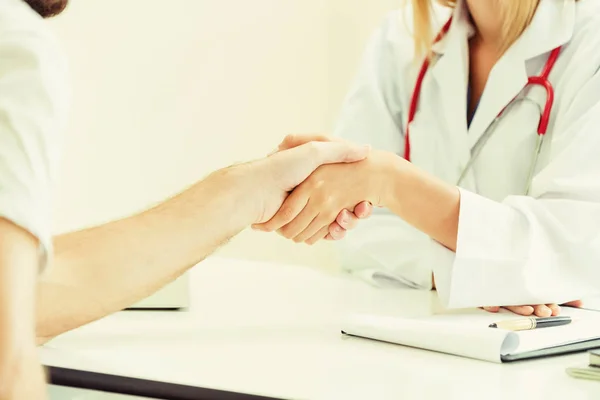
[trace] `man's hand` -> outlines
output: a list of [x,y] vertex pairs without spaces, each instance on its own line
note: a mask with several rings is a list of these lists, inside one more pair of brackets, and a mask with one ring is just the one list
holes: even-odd
[[63,235],[55,239],[55,263],[44,277],[39,287],[38,337],[40,341],[47,340],[67,331],[127,307],[145,298],[198,263],[251,224],[263,222],[271,218],[278,210],[290,191],[302,182],[322,164],[359,161],[366,158],[370,151],[369,147],[340,143],[314,143],[275,153],[264,159],[220,170],[165,202],[139,214],[103,225]]
[[371,149],[367,146],[363,146],[340,141],[331,142],[309,142],[290,149],[279,151],[262,160],[248,164],[245,173],[245,179],[254,187],[248,197],[248,201],[255,201],[257,213],[254,219],[256,225],[270,220],[279,209],[291,190],[306,180],[316,169],[325,164],[352,163],[363,160],[368,156]]
[[321,166],[288,197],[278,213],[265,224],[260,225],[260,229],[267,231],[279,230],[282,235],[297,242],[311,241],[325,236],[331,223],[335,221],[341,210],[351,208],[365,199],[376,206],[383,206],[384,196],[390,162],[394,155],[390,153],[380,151],[374,152],[364,160],[348,165],[329,165]]

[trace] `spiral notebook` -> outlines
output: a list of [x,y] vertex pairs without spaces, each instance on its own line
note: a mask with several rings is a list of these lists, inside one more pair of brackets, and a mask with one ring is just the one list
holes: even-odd
[[351,336],[382,341],[400,345],[498,363],[571,353],[600,348],[600,313],[595,311],[564,308],[562,314],[575,318],[571,324],[563,326],[516,332],[493,328],[489,328],[489,324],[505,319],[514,319],[519,317],[509,312],[494,314],[487,313],[482,310],[475,310],[450,313],[419,318],[404,318],[374,315],[351,315],[342,326],[342,333]]

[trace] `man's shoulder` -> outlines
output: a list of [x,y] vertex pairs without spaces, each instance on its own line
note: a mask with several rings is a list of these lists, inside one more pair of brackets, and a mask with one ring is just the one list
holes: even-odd
[[47,22],[23,0],[0,0],[0,45],[5,44],[13,45],[18,44],[22,47],[37,52],[56,51],[60,51],[57,38]]
[[54,32],[46,21],[23,0],[0,0],[0,70],[5,74],[26,68],[32,73],[36,73],[49,86],[58,86],[53,92],[61,92],[68,81],[68,67],[67,58],[63,48]]

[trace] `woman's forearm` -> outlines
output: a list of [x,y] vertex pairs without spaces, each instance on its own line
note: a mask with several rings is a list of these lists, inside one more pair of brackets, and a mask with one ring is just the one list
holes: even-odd
[[388,168],[390,186],[386,193],[383,205],[407,222],[454,252],[457,245],[458,225],[460,204],[460,193],[457,187],[450,185],[435,177],[421,170],[400,157],[393,157]]

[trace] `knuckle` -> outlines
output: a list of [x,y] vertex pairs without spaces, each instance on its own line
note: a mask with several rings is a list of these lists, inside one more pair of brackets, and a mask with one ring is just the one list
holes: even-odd
[[348,229],[352,228],[352,222],[351,220],[342,218],[342,220],[341,221],[337,221],[337,223],[341,229]]
[[284,206],[280,209],[279,213],[282,220],[289,221],[294,217],[295,211],[293,207],[288,205],[289,206]]
[[292,239],[293,236],[292,233],[289,228],[284,227],[278,230],[278,232],[279,234],[287,239]]
[[321,201],[325,195],[323,191],[324,185],[325,185],[325,181],[320,177],[316,175],[310,175],[312,176],[308,178],[311,184],[311,188],[313,192],[313,196],[318,200]]
[[327,207],[328,207],[333,205],[335,201],[335,197],[331,194],[324,194],[322,197],[322,204]]
[[287,144],[295,142],[296,138],[296,135],[294,134],[289,134],[287,135],[286,135],[283,141],[286,145]]
[[357,225],[358,224],[356,219],[351,219],[347,225],[345,226],[344,227],[345,230],[349,230],[354,229]]
[[331,232],[340,232],[344,229],[343,228],[339,223],[335,222],[333,222],[333,223],[329,225],[329,227],[328,231]]
[[273,227],[273,223],[271,222],[267,222],[262,226],[262,230],[264,230],[266,232],[272,232],[274,230]]
[[338,203],[334,200],[331,200],[329,204],[329,210],[323,213],[322,220],[326,225],[330,225],[334,223],[336,223],[341,226],[337,221],[338,212],[336,211],[340,208],[335,204]]
[[319,142],[312,141],[307,143],[306,144],[306,145],[312,155],[317,156],[319,155],[321,147],[319,143]]
[[347,221],[346,213],[343,211],[340,213],[339,213],[335,220],[337,224],[341,227],[343,227],[346,225]]

